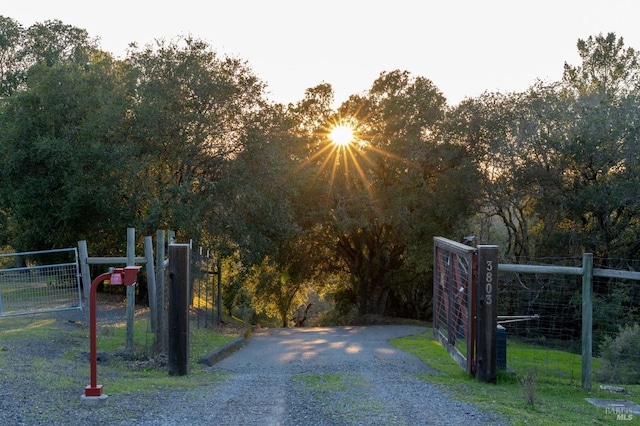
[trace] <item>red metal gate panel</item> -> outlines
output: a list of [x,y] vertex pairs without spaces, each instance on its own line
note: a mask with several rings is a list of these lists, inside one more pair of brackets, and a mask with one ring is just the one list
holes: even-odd
[[475,370],[475,322],[471,319],[475,317],[475,289],[474,281],[477,269],[477,252],[475,248],[450,240],[439,237],[434,237],[434,281],[433,296],[434,300],[433,319],[433,329],[434,335],[457,363],[469,374],[473,374]]

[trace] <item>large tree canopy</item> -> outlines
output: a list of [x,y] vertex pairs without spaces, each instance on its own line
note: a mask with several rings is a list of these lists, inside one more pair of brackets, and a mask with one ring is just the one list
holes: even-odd
[[151,231],[158,228],[177,229],[189,236],[201,235],[207,228],[217,197],[216,187],[224,176],[224,163],[236,157],[242,149],[256,112],[261,107],[263,85],[239,59],[219,58],[205,42],[189,38],[177,42],[167,43],[162,42],[131,54],[126,61],[131,70],[132,106],[127,118],[128,128],[127,136],[137,147],[138,171],[131,181],[130,194],[137,199],[139,220],[142,228]]
[[[473,207],[473,194],[463,182],[473,177],[473,168],[466,160],[465,149],[434,137],[434,133],[445,112],[445,99],[428,79],[411,77],[407,72],[396,71],[381,74],[366,96],[353,96],[339,108],[336,115],[319,128],[319,134],[324,137],[324,144],[330,144],[326,136],[331,125],[346,120],[355,124],[355,141],[346,147],[328,147],[317,152],[310,163],[318,169],[316,182],[326,187],[323,216],[316,238],[325,238],[326,244],[334,246],[334,259],[331,263],[346,270],[351,277],[350,286],[342,290],[341,297],[357,301],[359,314],[385,314],[390,297],[396,300],[401,297],[400,289],[409,279],[415,285],[425,285],[424,257],[434,234],[457,232],[462,221]],[[417,302],[404,300],[403,305]],[[456,192],[451,187],[460,187]]]
[[625,49],[621,40],[610,34],[577,42],[582,64],[578,66],[565,65],[564,81],[555,83],[538,83],[525,93],[489,94],[462,102],[449,117],[447,125],[455,136],[470,146],[479,169],[483,171],[482,187],[485,198],[485,212],[490,216],[499,217],[507,232],[506,254],[516,257],[578,255],[587,250],[603,257],[615,256],[634,257],[640,247],[638,236],[638,220],[640,193],[636,184],[640,178],[638,166],[640,131],[638,54],[631,48]]
[[133,52],[126,61],[114,61],[110,56],[95,49],[84,32],[55,22],[30,27],[21,48],[34,63],[25,70],[24,84],[5,100],[2,110],[1,153],[4,164],[2,175],[2,206],[8,234],[16,249],[30,250],[72,245],[91,234],[100,234],[106,247],[115,245],[113,238],[123,239],[121,230],[131,225],[149,233],[159,228],[171,228],[190,236],[200,236],[206,227],[215,199],[220,196],[215,190],[224,173],[223,163],[237,155],[246,139],[248,124],[262,103],[262,84],[241,61],[217,57],[205,43],[190,38]]
[[[332,86],[324,83],[308,89],[301,101],[287,105],[271,104],[265,98],[265,86],[242,60],[220,56],[205,42],[189,37],[132,48],[125,60],[116,60],[83,30],[52,20],[25,28],[12,19],[0,17],[0,238],[0,244],[27,251],[74,245],[79,239],[91,239],[94,248],[105,254],[123,246],[124,228],[134,226],[147,235],[162,227],[176,230],[179,238],[198,240],[216,248],[234,268],[234,292],[249,298],[254,309],[276,315],[284,325],[309,291],[328,290],[340,311],[426,317],[430,298],[433,235],[457,239],[474,232],[483,242],[500,244],[502,254],[516,257],[573,255],[590,250],[600,256],[637,257],[640,249],[640,57],[612,33],[577,41],[581,64],[565,66],[562,82],[537,82],[522,93],[486,93],[451,108],[431,80],[399,70],[381,73],[366,92],[353,96],[335,109]],[[329,134],[336,125],[352,126],[352,142],[345,145],[332,144]],[[231,311],[235,296],[224,301]]]
[[0,138],[2,142],[0,153],[4,166],[0,176],[1,184],[0,195],[9,226],[7,232],[14,247],[20,250],[45,249],[72,245],[91,234],[109,235],[113,224],[120,223],[122,189],[118,174],[127,172],[127,159],[130,154],[114,130],[120,127],[125,105],[121,83],[117,78],[116,66],[108,56],[95,53],[90,63],[81,66],[65,61],[50,64],[38,63],[29,68],[25,87],[5,100],[0,115]]
[[565,185],[569,218],[584,249],[594,252],[602,257],[617,256],[634,256],[640,248],[640,224],[638,220],[640,212],[640,189],[637,184],[640,180],[640,143],[640,55],[632,48],[625,48],[622,38],[617,39],[613,34],[578,41],[578,48],[583,64],[577,67],[565,66],[564,82],[573,104],[572,113],[572,128],[569,141],[564,150],[568,165]]

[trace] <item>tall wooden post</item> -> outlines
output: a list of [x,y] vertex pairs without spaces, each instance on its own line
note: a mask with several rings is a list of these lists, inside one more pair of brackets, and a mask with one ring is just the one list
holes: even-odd
[[165,231],[161,230],[157,230],[156,235],[156,257],[157,261],[156,270],[156,304],[157,308],[156,327],[156,332],[155,336],[157,349],[158,353],[165,353],[167,346],[167,322],[165,296]]
[[217,289],[217,302],[216,323],[222,323],[222,317],[223,319],[222,310],[222,275],[220,255],[218,254],[216,262]]
[[83,287],[83,302],[84,306],[89,306],[87,310],[86,322],[89,323],[90,313],[90,308],[89,300],[91,283],[90,270],[88,262],[88,251],[86,239],[78,242],[79,261],[80,265]]
[[170,281],[169,298],[169,332],[168,361],[169,375],[187,375],[188,369],[189,299],[189,274],[190,246],[187,244],[169,244],[169,277]]
[[593,253],[583,253],[583,260],[582,295],[582,388],[586,390],[591,390],[592,354],[592,298],[593,276]]
[[146,261],[146,274],[148,297],[150,312],[150,323],[151,331],[155,332],[157,328],[157,306],[155,265],[153,251],[153,238],[150,236],[145,236],[144,241],[144,250]]
[[477,316],[476,339],[476,378],[481,381],[495,383],[497,374],[497,353],[496,346],[497,312],[498,256],[498,247],[494,245],[478,245],[478,272],[476,294],[477,294],[476,309]]
[[[134,331],[135,309],[135,294],[136,290],[135,286],[131,285],[126,287],[126,351],[132,353],[134,348]],[[135,228],[127,228],[126,266],[135,266]]]

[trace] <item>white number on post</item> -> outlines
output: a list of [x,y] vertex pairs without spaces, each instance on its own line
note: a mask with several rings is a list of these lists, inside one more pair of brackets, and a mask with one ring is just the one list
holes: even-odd
[[485,302],[488,306],[492,304],[492,290],[493,282],[492,284],[493,276],[493,261],[486,261],[486,275],[485,280],[486,278],[485,291]]

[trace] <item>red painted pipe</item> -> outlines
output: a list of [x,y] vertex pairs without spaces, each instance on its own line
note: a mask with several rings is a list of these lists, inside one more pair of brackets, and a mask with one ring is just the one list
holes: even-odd
[[90,385],[85,388],[85,397],[100,397],[102,394],[102,385],[97,385],[97,349],[96,336],[97,332],[96,315],[96,293],[98,284],[103,281],[111,278],[111,273],[110,272],[99,275],[92,281],[90,291],[90,350],[91,372],[91,378]]

